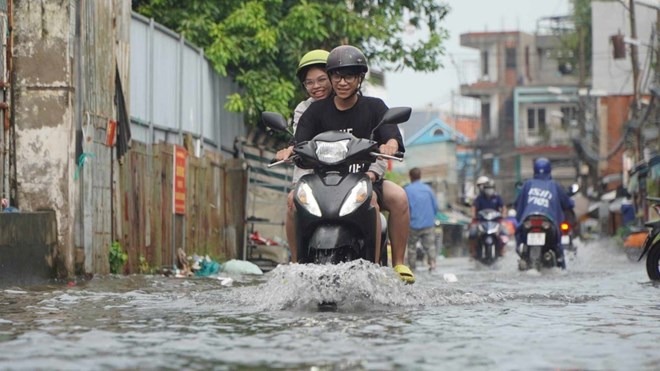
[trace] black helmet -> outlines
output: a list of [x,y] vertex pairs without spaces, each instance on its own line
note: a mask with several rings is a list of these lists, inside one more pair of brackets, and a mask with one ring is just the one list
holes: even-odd
[[358,73],[366,73],[368,70],[367,59],[361,50],[351,45],[343,45],[335,48],[331,51],[327,59],[326,70],[329,74],[339,69],[350,69]]

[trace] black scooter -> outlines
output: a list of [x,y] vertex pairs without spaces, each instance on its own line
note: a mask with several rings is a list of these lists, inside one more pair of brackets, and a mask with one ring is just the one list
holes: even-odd
[[483,209],[478,212],[477,217],[477,241],[476,260],[487,266],[492,265],[496,261],[503,246],[501,238],[502,228],[501,224],[502,216],[499,211],[492,209]]
[[[520,257],[518,264],[518,269],[524,271],[531,269],[552,268],[554,267],[565,268],[565,256],[561,256],[557,250],[556,245],[561,244],[564,248],[564,253],[573,249],[573,245],[572,236],[568,235],[568,223],[562,227],[563,221],[559,224],[548,215],[541,213],[532,213],[521,222],[522,240],[516,248],[516,251]],[[570,197],[577,193],[580,188],[578,184],[572,184],[567,191],[567,195]],[[569,219],[574,219],[574,214],[572,210],[565,210]],[[518,189],[522,188],[522,183],[519,182],[515,185]],[[574,220],[570,224],[576,224]]]
[[[651,230],[644,241],[643,250],[638,261],[641,261],[647,255],[646,266],[647,274],[651,280],[656,281],[660,280],[660,219],[656,220],[645,223],[645,227],[650,228]],[[654,203],[654,208],[659,215],[660,213],[660,198],[654,197],[647,197],[648,200]]]
[[524,271],[530,269],[536,269],[558,267],[560,266],[555,246],[557,246],[557,229],[553,220],[547,215],[540,213],[532,213],[525,218],[521,223],[523,242],[517,247],[517,251],[520,257],[518,264],[519,270]]
[[[312,140],[296,144],[289,159],[272,163],[269,167],[275,166],[291,161],[302,169],[312,169],[313,173],[302,176],[294,191],[294,202],[296,209],[295,227],[297,232],[298,263],[333,264],[361,259],[376,263],[375,254],[376,233],[381,233],[381,264],[386,265],[387,261],[384,217],[380,216],[382,231],[377,230],[376,209],[371,205],[372,191],[372,183],[364,172],[355,173],[350,171],[357,165],[374,163],[378,157],[402,161],[402,153],[399,157],[385,155],[378,153],[379,144],[373,140],[373,131],[370,139],[357,138],[348,132],[330,131],[316,135]],[[396,107],[388,110],[375,130],[382,125],[400,124],[408,120],[411,113],[411,107]],[[280,114],[272,112],[262,112],[262,119],[265,125],[272,129],[291,134],[285,119]]]

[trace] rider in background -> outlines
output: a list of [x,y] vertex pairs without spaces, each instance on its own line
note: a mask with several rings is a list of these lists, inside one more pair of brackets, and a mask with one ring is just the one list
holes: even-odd
[[[551,172],[551,163],[547,158],[541,157],[535,160],[533,165],[534,173],[533,179],[528,180],[524,183],[520,192],[515,202],[516,213],[519,224],[529,215],[533,213],[541,213],[548,216],[553,220],[557,235],[559,237],[559,224],[566,219],[564,212],[573,208],[573,202],[569,198],[561,185],[552,179]],[[562,268],[565,269],[564,251],[557,238],[557,261]],[[519,246],[522,240],[522,228],[519,227],[516,232],[516,245]]]
[[[494,181],[486,176],[480,176],[477,181],[477,186],[480,191],[473,204],[472,209],[473,222],[476,227],[478,214],[481,210],[488,209],[492,209],[497,211],[504,215],[505,211],[505,205],[500,195],[495,190]],[[471,244],[471,255],[473,258],[476,250],[476,234],[475,237],[475,242]],[[498,250],[498,255],[502,256],[503,252],[502,245]]]
[[478,178],[477,185],[480,191],[473,204],[472,209],[473,218],[477,218],[479,211],[486,209],[493,209],[500,212],[503,216],[505,213],[505,205],[500,195],[496,192],[495,188],[494,181],[485,176],[483,176]]

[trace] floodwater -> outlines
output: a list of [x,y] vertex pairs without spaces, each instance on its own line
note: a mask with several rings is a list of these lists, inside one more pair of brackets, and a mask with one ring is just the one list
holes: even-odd
[[[596,242],[580,246],[577,260],[570,261],[567,271],[518,272],[514,253],[510,251],[495,268],[482,268],[466,258],[442,259],[436,272],[418,271],[416,285],[403,285],[390,269],[359,262],[331,267],[284,265],[262,276],[234,276],[232,282],[215,278],[169,278],[157,276],[97,277],[70,287],[61,283],[45,286],[0,288],[0,369],[5,370],[151,370],[155,369],[228,370],[571,370],[660,370],[660,287],[649,282],[642,263],[632,262],[609,242]],[[322,301],[338,303],[335,310],[323,311],[316,304]]]

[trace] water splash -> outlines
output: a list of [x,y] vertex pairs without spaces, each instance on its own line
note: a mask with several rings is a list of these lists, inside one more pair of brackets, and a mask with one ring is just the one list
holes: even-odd
[[377,265],[361,260],[334,265],[293,264],[280,266],[269,273],[267,281],[260,285],[236,288],[231,297],[244,305],[254,306],[258,310],[273,310],[298,309],[315,311],[320,303],[336,303],[338,311],[383,310],[393,307],[414,307],[456,305],[472,305],[517,300],[576,302],[596,300],[596,297],[574,297],[562,294],[540,294],[517,292],[472,291],[457,287],[457,283],[449,283],[444,280],[433,282],[432,286],[419,282],[413,285],[405,285],[391,268]]

